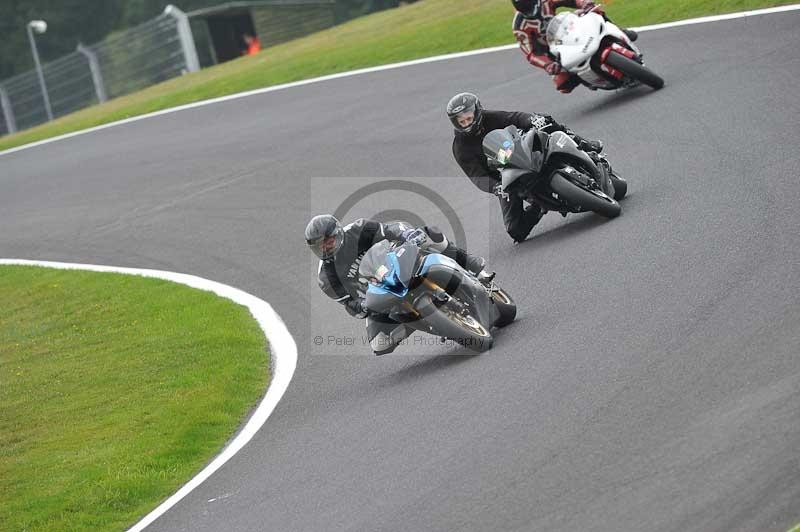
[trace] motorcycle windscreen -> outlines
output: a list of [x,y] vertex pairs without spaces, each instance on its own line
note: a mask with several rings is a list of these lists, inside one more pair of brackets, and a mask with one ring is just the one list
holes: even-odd
[[406,243],[399,246],[387,240],[382,240],[371,247],[363,257],[359,266],[359,276],[367,281],[370,285],[393,293],[397,295],[405,295],[414,271],[414,267],[419,250],[415,245]]
[[546,40],[549,46],[556,46],[564,44],[563,41],[568,25],[568,16],[576,17],[570,13],[561,13],[551,19],[547,25],[546,36]]
[[409,286],[417,264],[417,258],[420,252],[420,248],[413,244],[408,243],[403,245],[395,252],[399,266],[399,277],[405,286]]
[[560,46],[563,44],[575,44],[566,42],[570,31],[575,29],[576,24],[578,23],[579,17],[573,13],[560,13],[547,22],[547,30],[545,33],[545,39],[549,46]]
[[389,271],[386,265],[387,260],[386,256],[392,250],[392,243],[387,240],[381,240],[372,246],[363,256],[359,265],[359,277],[373,285],[378,285]]
[[526,170],[539,170],[534,165],[530,148],[523,141],[516,127],[512,125],[504,129],[500,129],[494,130],[487,134],[483,141],[483,150],[491,166],[498,168],[506,168],[511,167]]

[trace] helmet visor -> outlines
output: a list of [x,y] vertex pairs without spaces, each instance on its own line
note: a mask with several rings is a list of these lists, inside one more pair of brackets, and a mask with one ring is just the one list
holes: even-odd
[[534,1],[522,2],[515,2],[515,7],[524,17],[529,18],[537,18],[539,15],[541,7],[539,0],[532,0]]
[[476,115],[476,105],[471,105],[450,116],[450,119],[455,128],[462,131],[469,131],[475,123]]
[[342,245],[343,239],[343,232],[340,228],[334,234],[321,237],[307,242],[312,251],[321,259],[327,259],[333,257]]

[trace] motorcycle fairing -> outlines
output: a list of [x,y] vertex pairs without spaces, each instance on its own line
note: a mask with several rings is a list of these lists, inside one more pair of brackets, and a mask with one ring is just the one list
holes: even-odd
[[470,305],[474,317],[485,327],[490,328],[498,318],[499,312],[487,294],[484,287],[455,261],[443,255],[431,254],[426,257],[419,273],[435,283],[450,295]]
[[382,240],[371,247],[364,256],[359,267],[359,275],[365,278],[369,283],[367,291],[376,294],[392,294],[398,297],[404,297],[408,291],[410,280],[413,274],[419,250],[417,246],[407,243],[398,246],[387,240]]
[[552,53],[557,54],[563,67],[569,71],[581,70],[588,65],[588,59],[596,53],[600,45],[603,22],[603,18],[596,14],[587,14],[581,17],[571,13],[562,13],[554,17],[548,25],[546,36]]
[[369,282],[367,292],[382,294],[391,294],[399,298],[404,297],[408,292],[408,288],[407,284],[403,282],[400,272],[400,265],[395,251],[386,254],[386,262],[388,266],[381,265],[378,270],[380,277],[377,278],[377,284],[373,281]]
[[558,131],[550,134],[549,148],[546,154],[545,163],[549,162],[552,157],[557,154],[565,154],[571,157],[578,159],[595,172],[595,177],[600,172],[594,162],[584,151],[580,150],[574,140],[569,137],[565,132]]
[[604,88],[612,88],[616,86],[612,81],[606,78],[595,70],[599,66],[592,60],[600,48],[607,45],[609,41],[618,42],[638,55],[642,53],[617,26],[596,13],[587,13],[581,16],[571,13],[560,13],[549,23],[546,36],[551,52],[566,70],[578,75],[587,85]]
[[426,256],[419,271],[419,275],[434,283],[450,295],[454,294],[458,288],[469,277],[465,270],[454,260],[441,254],[432,254]]
[[435,253],[426,256],[423,261],[419,274],[423,276],[427,275],[432,267],[438,265],[443,265],[455,269],[460,269],[460,267],[456,261],[444,255]]

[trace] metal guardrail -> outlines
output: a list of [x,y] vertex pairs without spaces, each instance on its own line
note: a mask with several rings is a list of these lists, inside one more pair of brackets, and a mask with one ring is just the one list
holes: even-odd
[[[76,51],[41,65],[41,80],[36,69],[0,81],[0,136],[30,128],[81,109],[121,96],[201,68],[195,42],[200,46],[204,66],[214,65],[219,60],[215,46],[219,45],[227,56],[221,61],[240,56],[236,33],[250,32],[259,37],[261,47],[267,47],[319,31],[337,24],[359,13],[336,14],[337,0],[244,0],[224,3],[185,14],[173,5],[168,5],[162,14],[138,26],[113,33],[98,43],[88,45],[78,44]],[[396,0],[376,0],[367,6],[366,13],[398,5]],[[215,16],[231,24],[230,29],[209,21]],[[246,12],[251,28],[241,25],[241,16]],[[33,46],[33,37],[29,23],[28,30]],[[212,24],[216,29],[212,36]]]
[[[85,107],[133,92],[184,73],[199,70],[199,63],[187,16],[171,4],[161,15],[138,26],[112,34],[104,40],[89,46],[79,44],[76,51],[41,66],[53,117],[57,118]],[[0,81],[0,134],[12,133],[44,123],[49,119],[37,71],[31,71]]]

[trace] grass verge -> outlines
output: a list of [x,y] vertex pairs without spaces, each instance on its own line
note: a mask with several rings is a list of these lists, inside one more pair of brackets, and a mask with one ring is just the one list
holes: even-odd
[[205,465],[220,449],[263,394],[269,378],[265,336],[247,309],[213,294],[166,281],[119,274],[68,271],[26,266],[0,266],[0,377],[0,530],[121,530],[133,524]]
[[[136,93],[62,117],[50,123],[0,138],[0,151],[47,138],[142,114],[224,95],[361,68],[437,55],[513,43],[510,26],[513,10],[508,0],[422,0],[398,8],[373,14],[307,37],[266,49],[254,56],[246,57],[165,82]],[[635,26],[796,3],[795,0],[610,0],[603,3],[613,20],[622,26]],[[520,61],[520,70],[526,65]]]

